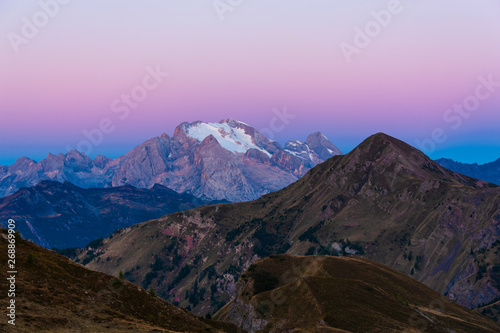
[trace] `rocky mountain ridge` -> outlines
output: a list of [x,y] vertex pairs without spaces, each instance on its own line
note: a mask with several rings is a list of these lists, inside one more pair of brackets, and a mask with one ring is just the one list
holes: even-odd
[[300,178],[307,170],[328,158],[343,153],[319,132],[311,134],[305,142],[288,142],[283,149],[278,142],[269,140],[257,130],[246,124],[229,118],[216,123],[195,122],[179,124],[171,137],[166,134],[150,139],[114,160],[101,155],[92,160],[87,156],[75,150],[57,155],[49,154],[46,159],[38,162],[25,157],[19,158],[12,166],[0,166],[0,196],[5,196],[13,193],[22,187],[34,186],[42,180],[69,181],[77,186],[85,188],[130,185],[140,188],[149,188],[156,184],[161,184],[180,193],[187,193],[206,200],[225,200],[233,202],[252,200],[264,194],[281,189]]

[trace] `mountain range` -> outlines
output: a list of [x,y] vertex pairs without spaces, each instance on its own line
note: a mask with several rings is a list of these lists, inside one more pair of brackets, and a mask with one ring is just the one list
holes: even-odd
[[120,157],[113,159],[100,155],[93,160],[76,150],[57,155],[50,154],[40,163],[23,156],[10,166],[0,166],[0,197],[12,194],[22,187],[34,186],[42,180],[67,181],[84,188],[100,188],[116,186],[129,185],[139,188],[149,188],[156,184],[163,185],[179,193],[187,193],[206,200],[225,200],[233,202],[252,200],[264,194],[281,189],[299,179],[312,167],[332,156],[343,153],[319,131],[308,136],[306,142],[296,140],[287,142],[283,148],[278,142],[268,139],[250,125],[234,120],[228,119],[215,123],[196,122],[179,124],[172,137],[166,134],[148,140]]
[[[286,255],[272,256],[253,263],[237,282],[234,299],[225,306],[211,319],[196,316],[185,309],[177,307],[157,297],[153,289],[146,290],[123,279],[122,274],[112,276],[87,269],[54,252],[27,241],[15,234],[16,245],[15,306],[15,325],[3,324],[1,332],[39,332],[43,333],[94,332],[120,333],[127,332],[149,333],[154,332],[231,332],[235,333],[258,332],[335,332],[340,333],[379,332],[493,333],[499,331],[500,326],[492,321],[450,301],[423,285],[386,266],[363,258],[315,256],[303,257]],[[0,261],[7,262],[8,230],[0,229]],[[0,286],[4,291],[10,288],[5,269],[0,274]]]
[[360,255],[391,267],[419,281],[463,306],[489,313],[497,320],[500,294],[500,187],[448,170],[430,159],[420,151],[395,138],[379,133],[368,138],[348,154],[335,156],[311,169],[301,179],[285,188],[249,202],[211,205],[169,215],[120,230],[94,247],[85,248],[76,259],[92,269],[115,275],[122,270],[127,279],[146,287],[153,286],[163,298],[202,314],[215,312],[235,297],[238,278],[257,259],[280,253],[299,255]]
[[435,161],[445,167],[456,172],[460,173],[479,179],[490,182],[495,184],[500,185],[500,158],[495,161],[481,165],[476,163],[472,164],[462,163],[458,162],[448,159],[443,158]]
[[47,248],[60,248],[83,247],[96,238],[106,237],[116,230],[147,220],[160,217],[167,214],[193,208],[209,203],[188,194],[180,194],[156,183],[151,189],[138,189],[130,185],[107,188],[101,188],[83,189],[67,181],[63,183],[45,180],[35,186],[27,188],[22,188],[15,193],[0,199],[0,219],[2,226],[6,227],[7,219],[14,219],[16,223],[16,230],[20,231],[24,237]]

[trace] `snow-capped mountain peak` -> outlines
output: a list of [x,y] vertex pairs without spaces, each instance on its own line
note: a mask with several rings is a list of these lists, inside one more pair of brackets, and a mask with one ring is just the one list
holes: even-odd
[[230,119],[224,120],[218,123],[195,122],[190,124],[186,124],[183,129],[187,136],[195,139],[200,142],[204,140],[207,136],[213,135],[220,145],[224,148],[235,153],[245,153],[250,149],[256,149],[261,151],[270,157],[273,155],[266,150],[256,145],[252,136],[245,131],[246,124],[241,122]]
[[232,119],[227,119],[216,123],[198,121],[190,123],[185,122],[176,127],[172,137],[166,134],[149,139],[125,154],[115,159],[98,156],[93,161],[83,153],[71,151],[64,155],[49,155],[39,163],[27,158],[20,158],[12,166],[0,166],[0,196],[12,194],[22,186],[32,186],[43,180],[69,181],[80,187],[104,187],[128,185],[140,188],[149,188],[155,184],[160,184],[180,193],[189,193],[201,198],[212,200],[242,201],[253,200],[267,193],[281,189],[305,174],[309,169],[331,157],[338,149],[318,132],[308,136],[306,142],[296,140],[290,141],[283,147],[276,141],[271,141],[252,126]]

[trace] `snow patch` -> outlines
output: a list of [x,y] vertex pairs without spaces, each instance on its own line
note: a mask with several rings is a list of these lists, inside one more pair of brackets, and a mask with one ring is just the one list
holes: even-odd
[[302,152],[297,152],[286,149],[284,149],[285,151],[286,152],[292,155],[296,156],[300,156]]
[[298,140],[292,140],[294,141],[290,141],[288,144],[292,146],[295,146],[304,144],[304,143]]
[[244,129],[229,126],[226,122],[221,123],[200,123],[189,126],[186,132],[188,136],[197,140],[200,142],[210,135],[213,135],[220,145],[224,148],[235,153],[244,153],[253,148],[261,151],[270,157],[273,156],[269,152],[255,145],[251,136],[245,133]]

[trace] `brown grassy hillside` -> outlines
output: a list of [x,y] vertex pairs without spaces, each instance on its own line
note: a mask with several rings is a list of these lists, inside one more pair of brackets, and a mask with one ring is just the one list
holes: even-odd
[[64,333],[79,332],[142,332],[236,332],[235,326],[202,319],[181,308],[176,307],[157,297],[151,295],[143,289],[127,281],[105,274],[93,271],[73,262],[58,254],[17,237],[16,248],[16,309],[16,326],[7,325],[6,313],[7,299],[7,231],[1,228],[0,237],[0,281],[2,312],[1,332],[59,332]]
[[349,332],[367,333],[372,332],[389,332],[483,333],[500,331],[500,326],[476,313],[460,306],[420,283],[388,267],[367,259],[356,257],[309,256],[278,255],[260,260],[251,265],[237,284],[237,297],[218,312],[214,318],[235,323],[251,332],[271,332],[300,331],[309,332],[333,329],[339,329]]

